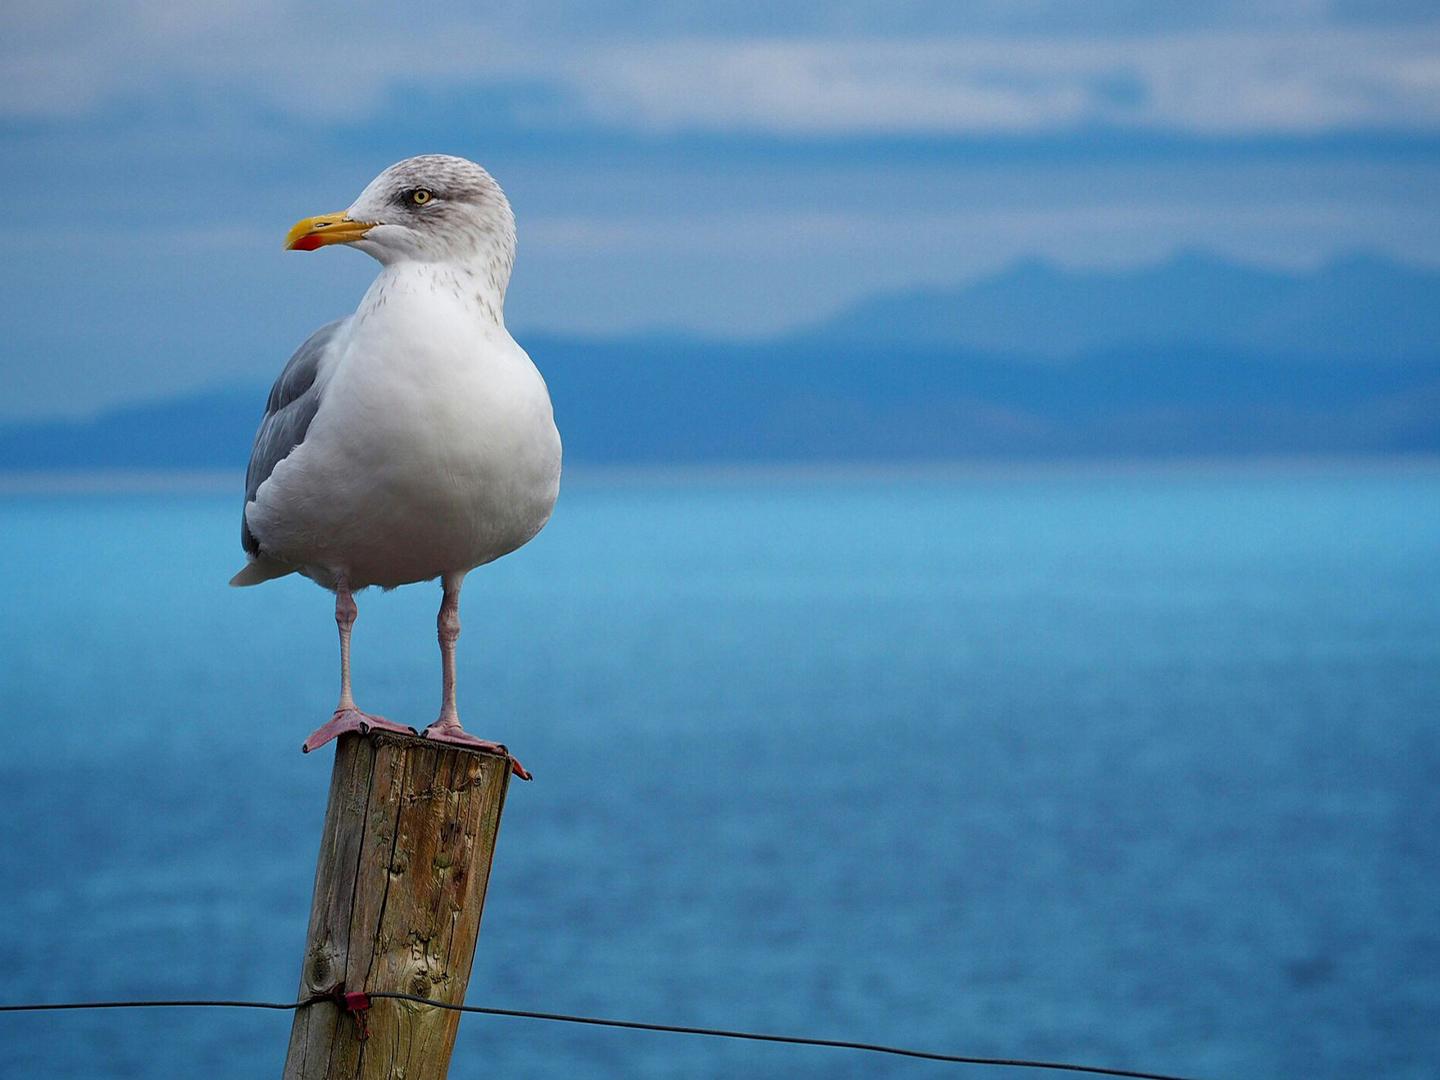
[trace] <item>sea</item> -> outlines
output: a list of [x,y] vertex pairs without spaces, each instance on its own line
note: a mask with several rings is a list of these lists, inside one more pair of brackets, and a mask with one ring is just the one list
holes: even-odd
[[[976,1056],[1045,1059],[1207,1078],[1440,1077],[1440,467],[1433,462],[575,473],[543,535],[467,581],[459,648],[461,713],[471,731],[508,743],[536,778],[510,787],[467,1001],[486,1006],[846,1039]],[[334,707],[338,669],[331,597],[299,577],[238,591],[225,584],[240,564],[238,492],[152,479],[57,486],[31,478],[0,493],[0,1002],[186,997],[294,1000],[332,751],[301,756],[299,743]],[[1053,1074],[520,1019],[464,1017],[451,1078],[938,1078]],[[278,1078],[292,1018],[288,1013],[185,1009],[0,1015],[0,1076],[7,1078]],[[360,707],[421,726],[439,711],[434,584],[360,595],[353,668]]]

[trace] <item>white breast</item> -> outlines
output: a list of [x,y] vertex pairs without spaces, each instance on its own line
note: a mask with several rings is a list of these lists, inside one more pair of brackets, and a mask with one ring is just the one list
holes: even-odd
[[319,409],[304,440],[261,487],[246,517],[264,549],[328,585],[342,571],[356,589],[373,583],[389,587],[470,569],[514,550],[538,533],[548,519],[558,492],[561,451],[546,385],[527,355],[465,286],[464,277],[425,263],[388,267],[367,293],[343,340],[336,340],[337,357]]

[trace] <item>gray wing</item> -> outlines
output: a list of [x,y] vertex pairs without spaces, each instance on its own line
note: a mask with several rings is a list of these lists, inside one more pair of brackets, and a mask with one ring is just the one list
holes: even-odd
[[[323,388],[316,383],[325,351],[349,317],[328,324],[315,332],[296,351],[272,387],[264,415],[255,438],[247,471],[245,505],[255,500],[258,488],[272,473],[277,464],[286,458],[303,440],[323,398]],[[249,528],[242,508],[242,545],[251,556],[259,554],[259,543]]]

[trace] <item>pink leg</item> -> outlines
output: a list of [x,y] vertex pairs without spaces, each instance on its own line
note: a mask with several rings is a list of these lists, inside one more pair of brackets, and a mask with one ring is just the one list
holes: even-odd
[[343,576],[337,584],[336,597],[336,618],[340,639],[341,671],[341,688],[337,711],[355,709],[351,684],[350,650],[353,626],[358,616],[358,608]]
[[308,737],[302,745],[302,752],[310,752],[345,732],[358,731],[362,733],[374,728],[414,735],[414,729],[360,711],[355,705],[352,694],[350,668],[350,646],[352,629],[358,615],[358,609],[346,581],[342,575],[337,582],[336,595],[336,619],[339,630],[341,659],[341,690],[336,710],[331,719]]
[[442,674],[443,696],[440,717],[424,731],[425,737],[469,746],[503,755],[510,760],[512,772],[521,779],[530,780],[532,775],[512,756],[504,745],[473,737],[462,728],[456,703],[456,679],[455,662],[456,646],[460,633],[459,600],[463,574],[445,576],[443,580],[443,599],[437,620],[438,637],[442,655]]

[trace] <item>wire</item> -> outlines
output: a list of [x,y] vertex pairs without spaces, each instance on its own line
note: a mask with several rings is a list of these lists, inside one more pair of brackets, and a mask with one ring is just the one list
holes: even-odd
[[1187,1080],[1179,1076],[1059,1062],[966,1056],[843,1040],[671,1025],[593,1017],[451,1004],[404,993],[379,991],[368,993],[371,999],[388,998],[435,1006],[453,1011],[640,1030],[707,1036],[734,1039],[849,1049],[953,1063],[1044,1069],[1153,1080]]
[[73,1010],[192,1007],[217,1007],[263,1009],[290,1011],[331,999],[325,996],[318,996],[308,999],[288,1003],[230,1000],[128,1000],[80,1002],[8,1004],[0,1004],[0,1012],[27,1012]]
[[[957,1055],[855,1041],[674,1025],[565,1014],[454,1004],[400,992],[376,991],[363,995],[372,1000],[384,999],[399,1000],[457,1012],[607,1027],[797,1045],[837,1048],[953,1063],[1000,1067],[1025,1068],[1151,1080],[1188,1080],[1174,1075],[1053,1061]],[[290,1011],[324,1002],[341,1005],[334,992],[288,1003],[224,1000],[109,1001],[19,1004],[0,1004],[0,1013],[70,1010],[181,1007],[225,1007]]]

